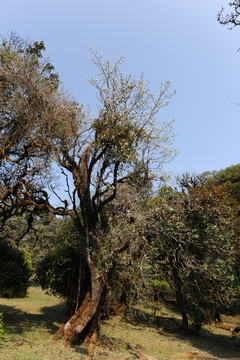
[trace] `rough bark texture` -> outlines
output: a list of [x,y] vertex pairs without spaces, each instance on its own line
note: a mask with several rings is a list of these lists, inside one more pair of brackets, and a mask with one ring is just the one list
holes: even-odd
[[62,325],[53,338],[58,339],[62,338],[62,345],[66,346],[70,345],[77,336],[81,342],[83,342],[88,346],[87,351],[90,356],[93,351],[98,337],[103,306],[106,298],[107,292],[107,286],[102,277],[98,274],[96,265],[90,264],[91,283],[90,290],[86,293],[81,305],[70,319],[66,323]]

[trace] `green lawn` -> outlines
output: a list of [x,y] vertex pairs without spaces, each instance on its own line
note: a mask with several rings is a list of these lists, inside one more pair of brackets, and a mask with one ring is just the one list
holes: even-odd
[[[117,317],[113,317],[103,323],[95,355],[96,360],[132,360],[137,358],[132,353],[134,349],[157,360],[164,360],[173,355],[191,352],[197,352],[202,355],[226,358],[240,357],[240,336],[233,336],[230,332],[212,327],[206,327],[200,337],[180,334],[176,329],[176,325],[172,319],[180,317],[172,310],[162,307],[157,314],[158,318],[157,327],[150,312],[135,309],[135,311],[127,321]],[[82,359],[86,358],[85,349],[78,346],[65,349],[61,347],[61,343],[50,339],[58,328],[59,324],[64,321],[64,305],[59,298],[46,295],[39,287],[31,287],[28,298],[18,299],[6,299],[0,298],[0,311],[4,316],[4,337],[0,344],[0,360],[35,360]],[[226,319],[237,323],[240,319],[236,317]]]

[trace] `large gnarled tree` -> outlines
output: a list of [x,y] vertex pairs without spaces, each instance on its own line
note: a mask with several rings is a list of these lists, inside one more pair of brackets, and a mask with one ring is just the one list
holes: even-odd
[[[159,93],[156,97],[150,92],[149,84],[142,77],[135,79],[131,74],[125,75],[120,71],[121,57],[112,65],[108,59],[104,61],[96,52],[92,51],[94,63],[99,71],[98,78],[88,80],[97,90],[96,114],[91,115],[59,88],[58,78],[49,62],[42,59],[43,43],[26,44],[14,36],[9,40],[4,40],[0,49],[0,107],[0,160],[1,170],[0,189],[1,209],[5,218],[27,209],[29,213],[29,222],[31,226],[31,214],[48,213],[71,216],[78,236],[80,248],[79,291],[79,305],[74,314],[58,332],[56,338],[63,336],[63,345],[69,344],[76,335],[89,339],[89,352],[91,352],[98,335],[100,317],[118,255],[128,248],[130,241],[122,238],[112,244],[108,236],[108,253],[101,250],[105,245],[102,239],[108,231],[109,222],[106,210],[108,206],[115,198],[120,184],[139,180],[148,181],[162,171],[161,167],[163,163],[170,160],[174,154],[172,147],[172,122],[159,122],[156,117],[161,107],[167,104],[171,96],[168,82],[161,86]],[[65,179],[65,192],[59,192],[54,177],[57,166],[62,175],[60,180]],[[60,202],[60,206],[54,206],[50,201],[50,196],[53,192]],[[84,285],[81,276],[84,272],[85,276]],[[112,265],[104,267],[108,262]]]

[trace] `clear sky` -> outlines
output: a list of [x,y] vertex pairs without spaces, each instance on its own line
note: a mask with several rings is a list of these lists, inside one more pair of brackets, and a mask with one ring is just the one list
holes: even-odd
[[177,92],[168,107],[159,112],[160,119],[167,120],[175,118],[176,146],[180,150],[179,155],[165,168],[177,175],[187,171],[199,173],[210,170],[218,170],[239,163],[240,144],[239,140],[240,128],[240,106],[233,104],[240,102],[240,50],[240,27],[231,31],[217,23],[216,16],[222,5],[226,7],[228,0],[203,0],[199,1],[189,0],[84,0],[43,0],[39,1],[29,0],[10,0],[1,2],[1,11],[0,34],[4,36],[9,31],[17,32],[21,37],[34,41],[44,40],[47,49],[47,53],[65,85],[78,101],[95,104],[95,91],[86,83],[86,79],[95,74],[95,69],[89,60],[90,56],[89,46],[93,46],[104,56],[113,60],[117,54],[125,55],[124,71],[132,71],[136,76],[144,73],[146,79],[150,80],[153,92],[156,92],[159,84],[168,80]]

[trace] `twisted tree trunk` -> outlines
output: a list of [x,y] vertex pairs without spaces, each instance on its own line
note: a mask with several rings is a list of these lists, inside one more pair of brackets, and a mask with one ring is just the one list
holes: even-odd
[[93,350],[98,337],[101,317],[102,310],[105,300],[107,293],[107,285],[102,276],[99,275],[97,265],[91,261],[89,269],[90,271],[90,279],[91,283],[90,290],[86,293],[84,298],[80,306],[75,313],[67,322],[68,323],[62,325],[53,338],[58,339],[62,338],[62,342],[63,346],[67,346],[71,344],[77,335],[80,341],[87,343],[88,347],[88,354],[91,354]]

